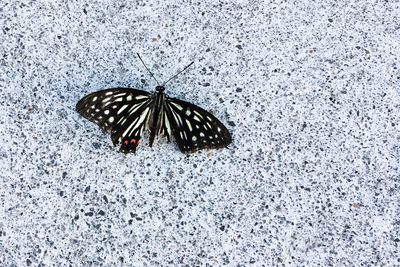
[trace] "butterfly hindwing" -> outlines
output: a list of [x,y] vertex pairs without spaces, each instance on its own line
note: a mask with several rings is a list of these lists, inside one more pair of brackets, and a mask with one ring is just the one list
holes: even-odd
[[232,140],[229,132],[223,124],[215,117],[210,113],[199,107],[190,103],[174,98],[167,98],[165,102],[165,111],[171,127],[165,127],[166,129],[170,128],[174,136],[180,150],[184,153],[188,153],[205,148],[216,148],[225,147],[230,144]]
[[82,116],[95,123],[106,131],[111,131],[111,135],[114,145],[121,144],[120,151],[125,153],[130,152],[134,152],[142,134],[146,130],[147,122],[151,114],[151,106],[153,99],[153,94],[140,90],[128,88],[114,88],[100,91],[90,94],[81,99],[76,105],[76,109]]
[[130,113],[125,118],[125,116],[120,119],[120,123],[115,125],[111,132],[111,137],[114,145],[121,144],[120,151],[126,153],[135,152],[139,141],[143,133],[148,127],[148,122],[151,116],[152,110],[151,101],[142,102],[141,105],[133,105],[130,109]]

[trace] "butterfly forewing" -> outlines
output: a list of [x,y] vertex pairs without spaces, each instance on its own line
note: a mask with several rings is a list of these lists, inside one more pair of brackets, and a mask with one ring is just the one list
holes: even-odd
[[173,134],[180,150],[184,153],[188,153],[205,148],[216,148],[225,147],[232,142],[230,133],[222,123],[210,113],[199,107],[190,103],[174,98],[167,98],[165,102],[165,110],[166,116],[170,125],[169,127],[165,125],[165,128],[170,130]]
[[86,96],[78,102],[76,109],[81,115],[100,126],[104,131],[111,131],[111,135],[114,145],[121,144],[120,150],[125,153],[130,152],[134,152],[142,134],[146,129],[148,121],[151,115],[152,110],[153,94],[140,90],[128,88],[114,88],[96,92]]

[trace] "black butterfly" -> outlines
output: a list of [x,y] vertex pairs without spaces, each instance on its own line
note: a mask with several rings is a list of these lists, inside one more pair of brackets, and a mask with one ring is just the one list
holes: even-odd
[[[84,117],[100,126],[104,131],[111,131],[111,137],[114,145],[120,145],[120,151],[125,153],[134,152],[144,131],[150,130],[149,145],[152,146],[155,136],[160,134],[165,136],[170,143],[170,136],[173,135],[181,152],[188,153],[205,148],[218,148],[225,147],[230,144],[232,140],[229,132],[223,124],[211,114],[203,109],[190,103],[174,98],[170,98],[164,93],[165,89],[164,85],[183,71],[190,66],[193,62],[176,75],[175,75],[162,85],[156,86],[154,93],[149,93],[145,91],[129,88],[115,88],[103,90],[87,95],[78,102],[75,109]],[[149,71],[153,78],[157,81],[152,73]]]

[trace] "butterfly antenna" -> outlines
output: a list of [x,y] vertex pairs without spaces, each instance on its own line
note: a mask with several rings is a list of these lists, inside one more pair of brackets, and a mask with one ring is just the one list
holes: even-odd
[[192,62],[188,65],[182,70],[180,71],[165,82],[164,82],[162,86],[166,86],[164,85],[166,84],[177,76],[181,73],[183,72],[191,66],[194,62],[194,61]]
[[138,53],[137,54],[137,55],[140,60],[145,67],[147,71],[151,74],[151,76],[157,83],[158,86],[160,84],[157,79],[156,79],[154,75],[148,68]]

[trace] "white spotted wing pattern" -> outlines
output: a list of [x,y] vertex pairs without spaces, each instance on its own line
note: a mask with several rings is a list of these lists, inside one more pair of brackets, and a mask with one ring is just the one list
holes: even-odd
[[75,109],[84,117],[98,125],[105,131],[111,131],[111,137],[114,145],[121,145],[120,151],[125,153],[134,152],[143,133],[147,128],[151,113],[151,107],[153,94],[149,93],[145,91],[128,88],[114,88],[100,91],[87,95],[78,102]]
[[99,91],[88,95],[83,98],[77,103],[76,108],[77,112],[106,131],[111,132],[111,137],[114,145],[120,145],[120,151],[126,153],[135,152],[140,139],[146,130],[150,130],[150,136],[149,145],[152,146],[155,135],[164,135],[170,142],[170,136],[174,136],[175,139],[181,152],[186,153],[194,152],[200,149],[209,148],[218,148],[225,147],[230,144],[232,140],[229,132],[223,124],[215,117],[210,113],[199,107],[190,103],[174,98],[170,98],[164,94],[164,87],[157,85],[155,93],[149,93],[145,91],[129,88],[116,88]]
[[224,125],[215,117],[210,113],[199,107],[190,103],[174,98],[167,98],[166,105],[166,111],[167,117],[169,117],[171,122],[172,132],[180,150],[184,153],[189,153],[200,149],[209,148],[218,148],[225,147],[232,142],[231,135]]

